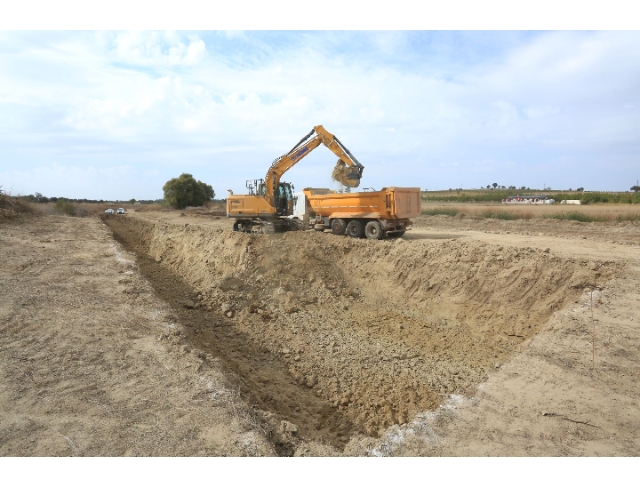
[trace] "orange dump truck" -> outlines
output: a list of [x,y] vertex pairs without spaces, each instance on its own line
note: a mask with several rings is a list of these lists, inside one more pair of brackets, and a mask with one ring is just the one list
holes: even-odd
[[386,235],[390,237],[401,237],[412,223],[410,219],[421,215],[420,188],[391,187],[376,191],[370,191],[354,193],[337,193],[324,189],[307,188],[295,195],[292,219],[303,219],[319,231],[329,229],[336,235],[348,235],[355,238],[381,239]]

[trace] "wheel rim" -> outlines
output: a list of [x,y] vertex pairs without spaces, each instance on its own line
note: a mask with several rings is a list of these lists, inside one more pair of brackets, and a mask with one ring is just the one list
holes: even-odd
[[364,229],[362,225],[360,223],[355,220],[353,220],[347,225],[346,232],[349,237],[356,238],[360,238],[364,236]]
[[344,235],[345,232],[347,228],[347,226],[344,220],[340,219],[336,219],[332,221],[331,226],[332,232],[337,235]]

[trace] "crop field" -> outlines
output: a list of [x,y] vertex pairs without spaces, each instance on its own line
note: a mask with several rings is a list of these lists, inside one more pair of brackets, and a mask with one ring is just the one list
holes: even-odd
[[76,205],[87,212],[73,216],[59,214],[50,204],[25,206],[5,197],[0,205],[0,334],[0,456],[522,456],[595,455],[636,456],[640,453],[640,328],[640,225],[638,205],[525,206],[423,200],[423,213],[402,238],[379,240],[354,239],[325,232],[303,231],[269,235],[235,233],[220,206],[173,211],[152,205],[126,205],[126,215],[103,215],[108,205]]
[[571,220],[585,222],[611,222],[640,221],[640,206],[632,204],[567,205],[554,204],[548,205],[529,205],[493,203],[488,204],[474,203],[422,202],[422,211],[425,216],[445,215],[455,216],[461,213],[471,218],[489,218],[506,220],[531,219],[546,219]]

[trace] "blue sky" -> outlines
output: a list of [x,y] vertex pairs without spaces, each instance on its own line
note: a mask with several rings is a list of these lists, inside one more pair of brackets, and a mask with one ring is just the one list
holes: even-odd
[[[212,185],[220,198],[229,188],[242,193],[245,180],[263,177],[272,160],[288,150],[318,123],[337,136],[364,165],[363,187],[412,186],[431,189],[468,188],[497,184],[537,187],[627,190],[640,178],[640,31],[196,31],[176,32],[154,31],[0,31],[0,185],[11,193],[103,199],[153,199],[162,197],[162,184],[185,171]],[[336,156],[321,146],[284,176],[298,187],[337,187],[329,178]]]

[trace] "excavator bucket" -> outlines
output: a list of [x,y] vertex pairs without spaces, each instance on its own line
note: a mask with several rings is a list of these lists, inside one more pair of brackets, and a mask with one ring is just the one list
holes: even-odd
[[361,169],[355,166],[349,166],[342,160],[339,158],[332,172],[332,178],[344,186],[355,188],[359,186],[361,177]]

